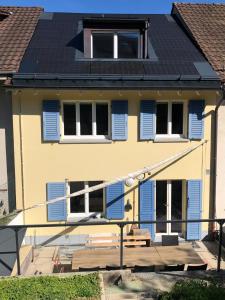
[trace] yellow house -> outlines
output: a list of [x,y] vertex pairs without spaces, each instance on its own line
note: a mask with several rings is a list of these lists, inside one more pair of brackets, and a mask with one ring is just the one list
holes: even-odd
[[[211,217],[213,204],[211,190],[213,113],[220,96],[218,77],[205,59],[170,15],[103,15],[52,13],[44,13],[40,18],[32,39],[26,51],[19,72],[13,77],[13,118],[17,209],[23,209],[24,224],[35,224],[101,221],[102,226],[87,226],[64,230],[60,228],[39,228],[27,230],[27,241],[38,243],[46,242],[82,244],[89,234],[103,234],[117,232],[118,226],[105,226],[104,223],[113,221],[198,219]],[[175,234],[189,240],[200,239],[208,235],[208,224],[193,223],[189,225],[162,223],[155,225],[141,225],[149,230],[153,239],[158,240],[164,234]],[[116,183],[97,190],[48,204],[45,202],[108,182],[116,179]],[[132,176],[133,172],[148,166],[152,168],[140,176]],[[121,180],[126,175],[131,178]],[[130,225],[125,230],[130,231]]]

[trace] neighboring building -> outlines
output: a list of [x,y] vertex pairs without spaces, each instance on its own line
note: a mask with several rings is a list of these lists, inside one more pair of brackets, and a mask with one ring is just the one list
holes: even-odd
[[12,211],[16,207],[15,192],[14,156],[13,145],[12,113],[11,92],[7,89],[7,85],[9,85],[12,74],[18,71],[21,60],[32,35],[37,22],[38,17],[42,10],[41,8],[23,7],[0,7],[0,217]]
[[[225,18],[225,4],[193,4],[175,3],[173,6],[172,13],[176,19],[180,22],[190,36],[200,49],[219,76],[221,81],[222,88],[224,91],[225,75]],[[225,101],[224,100],[218,110],[217,135],[216,175],[216,185],[214,184],[215,191],[214,196],[216,205],[215,206],[215,218],[225,218],[225,176],[224,174],[225,166]],[[224,92],[220,94],[224,98]]]
[[[118,177],[161,161],[194,146],[199,146],[195,150],[145,176],[144,181],[135,180],[134,186],[129,187],[123,181],[98,191],[48,205],[41,206],[24,211],[25,224],[61,223],[101,219],[103,223],[112,220],[152,220],[204,218],[211,217],[210,207],[212,203],[211,191],[212,127],[212,115],[220,95],[220,83],[216,74],[198,49],[170,15],[115,15],[60,13],[43,13],[39,19],[38,24],[24,56],[18,73],[13,75],[13,117],[17,208],[23,210],[38,204]],[[88,234],[118,231],[116,226],[88,226],[67,231],[67,236],[60,236],[61,228],[38,228],[27,231],[28,241],[39,243],[46,241],[57,243],[83,243]],[[189,240],[200,239],[208,234],[208,224],[191,223],[187,227],[183,225],[146,225],[154,239],[160,239],[162,234],[178,234]]]

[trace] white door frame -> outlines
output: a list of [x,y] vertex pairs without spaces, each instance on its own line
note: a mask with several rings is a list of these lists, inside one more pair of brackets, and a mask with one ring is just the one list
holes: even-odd
[[[166,214],[167,220],[171,220],[171,212],[172,196],[171,198],[172,192],[171,194],[172,188],[172,180],[161,180],[167,182],[167,199],[166,206],[167,210]],[[175,232],[171,232],[171,223],[167,223],[166,226],[166,232],[162,233],[157,233],[156,230],[156,224],[155,227],[155,235],[161,237],[163,235],[181,235],[181,233]],[[155,219],[157,222],[156,213],[156,203],[157,199],[156,194],[156,184],[155,186]],[[161,181],[160,179],[159,181]]]

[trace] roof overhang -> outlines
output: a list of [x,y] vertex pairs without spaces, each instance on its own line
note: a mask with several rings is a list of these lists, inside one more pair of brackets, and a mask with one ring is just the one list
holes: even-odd
[[97,75],[57,74],[14,74],[11,86],[19,88],[72,88],[76,89],[85,88],[93,88],[100,89],[98,88],[115,89],[119,88],[128,89],[155,89],[153,88],[172,89],[219,89],[221,85],[220,81],[213,78],[201,78],[201,76],[188,76],[176,74],[175,75],[159,76],[140,76],[136,75],[132,76],[110,75]]
[[138,28],[143,29],[147,29],[149,26],[149,18],[117,18],[110,17],[104,14],[100,17],[96,17],[84,18],[83,21],[83,27],[86,28],[106,28],[104,27],[111,28],[127,28],[136,29]]

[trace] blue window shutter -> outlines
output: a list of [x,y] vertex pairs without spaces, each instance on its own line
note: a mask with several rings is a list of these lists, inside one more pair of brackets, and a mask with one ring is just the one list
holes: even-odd
[[[67,212],[66,203],[66,199],[50,204],[47,205],[48,217],[48,221],[61,221],[66,220]],[[57,182],[59,183],[53,182],[55,183],[47,183],[47,200],[50,201],[56,198],[65,196],[66,194],[66,187],[65,182]]]
[[[155,195],[154,190],[155,182],[150,180],[146,180],[139,183],[139,211],[140,215],[139,217],[140,221],[148,221],[155,220]],[[148,229],[150,233],[153,240],[155,239],[155,224],[141,224],[140,228],[143,228]]]
[[154,100],[142,100],[140,106],[140,139],[143,140],[152,140],[155,138],[155,134],[156,128],[155,130],[156,111],[156,104]]
[[58,100],[44,100],[43,103],[43,140],[46,141],[59,141],[60,137],[60,127],[59,123],[60,111],[60,105]]
[[205,101],[203,100],[190,100],[189,103],[189,139],[194,140],[199,140],[203,139],[204,135],[204,115]]
[[[189,180],[187,183],[187,218],[188,220],[195,219],[201,219],[202,196],[202,181],[200,180]],[[187,223],[187,240],[197,240],[201,239],[201,223],[196,222],[198,223]]]
[[128,113],[128,101],[126,100],[113,100],[112,103],[112,140],[127,140],[127,135],[128,135],[127,131]]
[[109,219],[123,219],[124,217],[124,182],[122,181],[117,183],[116,183],[106,187],[106,217]]

